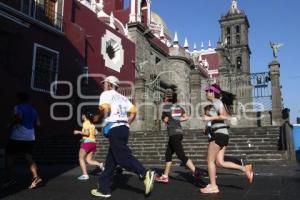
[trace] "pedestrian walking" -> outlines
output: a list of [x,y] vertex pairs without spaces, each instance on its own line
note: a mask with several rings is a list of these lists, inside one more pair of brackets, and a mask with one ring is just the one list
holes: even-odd
[[129,128],[136,116],[137,110],[135,106],[130,102],[128,98],[122,95],[116,91],[119,86],[119,80],[114,76],[108,76],[103,82],[104,86],[104,90],[101,94],[99,104],[100,113],[97,120],[102,121],[103,118],[105,125],[102,130],[103,135],[107,137],[109,141],[109,147],[105,165],[105,170],[99,175],[98,182],[98,188],[91,190],[91,194],[98,197],[107,198],[111,197],[110,179],[112,178],[115,169],[117,165],[135,173],[142,176],[145,188],[145,195],[149,195],[153,189],[153,184],[155,175],[154,171],[148,170],[133,156],[131,151],[128,146]]
[[253,172],[252,165],[250,164],[244,166],[233,163],[234,162],[224,161],[225,150],[228,144],[229,139],[229,135],[228,128],[225,123],[225,120],[229,119],[229,116],[231,112],[231,108],[233,104],[234,96],[230,93],[221,90],[220,86],[216,84],[212,84],[205,88],[207,100],[211,102],[213,106],[209,112],[211,116],[204,114],[203,120],[207,122],[211,120],[211,126],[212,130],[215,129],[213,132],[209,141],[207,155],[207,160],[208,170],[210,182],[205,188],[200,188],[201,193],[218,193],[219,191],[216,181],[216,166],[230,169],[234,169],[239,170],[245,173],[250,184],[253,180]]

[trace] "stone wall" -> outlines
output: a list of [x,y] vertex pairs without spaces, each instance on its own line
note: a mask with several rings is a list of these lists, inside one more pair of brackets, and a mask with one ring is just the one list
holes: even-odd
[[160,129],[160,123],[159,121],[161,112],[159,106],[161,99],[162,93],[156,89],[159,78],[159,74],[163,71],[165,66],[167,62],[167,53],[162,50],[151,42],[151,40],[154,36],[146,31],[143,26],[137,23],[129,25],[129,34],[130,38],[136,45],[136,53],[135,64],[137,69],[136,72],[135,95],[135,104],[138,108],[138,115],[136,120],[132,126],[132,130],[156,130]]

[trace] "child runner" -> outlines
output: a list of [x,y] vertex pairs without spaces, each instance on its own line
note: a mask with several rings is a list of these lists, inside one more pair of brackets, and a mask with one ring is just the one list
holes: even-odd
[[98,166],[100,170],[104,171],[103,163],[96,162],[93,158],[94,154],[96,151],[96,142],[95,135],[97,134],[97,130],[92,122],[93,122],[93,117],[95,116],[91,113],[89,112],[85,112],[82,114],[83,126],[82,131],[76,130],[74,132],[75,135],[79,134],[82,135],[82,141],[80,146],[79,155],[79,161],[82,172],[82,175],[78,177],[78,180],[85,180],[89,179],[89,176],[87,172],[87,169],[85,161],[85,159],[88,164]]

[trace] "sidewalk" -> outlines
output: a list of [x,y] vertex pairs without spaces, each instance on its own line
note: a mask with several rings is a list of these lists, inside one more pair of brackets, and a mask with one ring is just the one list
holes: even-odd
[[[219,185],[220,194],[201,194],[197,185],[202,185],[209,180],[205,178],[197,184],[189,171],[182,167],[174,167],[169,184],[161,184],[155,183],[154,190],[151,196],[146,199],[156,199],[174,200],[185,199],[191,200],[196,199],[208,199],[238,200],[242,199],[250,200],[257,200],[261,199],[268,200],[292,200],[299,199],[300,193],[300,166],[273,166],[265,167],[255,167],[255,172],[254,183],[249,185],[244,175],[237,171],[230,170],[223,170],[219,171],[217,180]],[[78,166],[70,165],[41,165],[39,168],[45,182],[45,186],[32,190],[27,189],[30,182],[29,178],[29,174],[26,170],[25,166],[18,167],[17,172],[18,176],[16,186],[0,191],[0,199],[11,200],[37,200],[41,199],[52,200],[75,200],[100,199],[90,195],[90,190],[96,187],[97,177],[92,175],[89,181],[78,181],[76,177],[80,175],[80,170]],[[134,200],[145,199],[143,183],[136,175],[125,171],[123,174],[114,177],[114,181],[112,195],[111,199]],[[163,169],[153,168],[160,174]]]

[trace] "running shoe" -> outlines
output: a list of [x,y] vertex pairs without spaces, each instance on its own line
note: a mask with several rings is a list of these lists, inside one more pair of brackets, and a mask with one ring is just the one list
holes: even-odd
[[79,180],[88,180],[89,178],[89,176],[87,175],[82,175],[77,178]]
[[95,196],[105,198],[110,198],[111,196],[111,194],[104,194],[100,192],[96,189],[92,189],[91,192],[92,195]]
[[168,176],[163,175],[161,176],[157,176],[155,177],[155,181],[161,183],[168,183],[169,181]]
[[150,194],[153,189],[154,185],[155,173],[154,171],[148,170],[146,173],[146,175],[144,181],[145,191],[145,195],[146,195]]
[[42,179],[39,177],[34,177],[31,184],[28,188],[31,189],[37,188],[37,187],[41,186],[42,182]]

